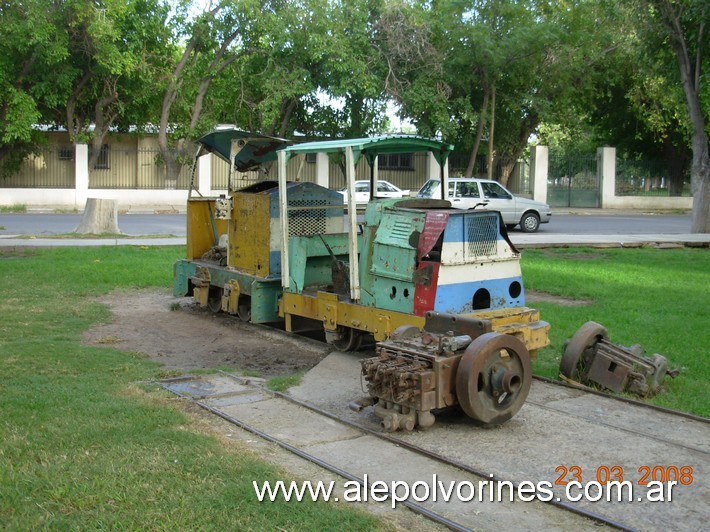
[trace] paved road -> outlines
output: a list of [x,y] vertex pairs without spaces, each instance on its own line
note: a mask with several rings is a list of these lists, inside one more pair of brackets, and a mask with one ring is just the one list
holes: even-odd
[[[691,215],[614,214],[584,214],[554,214],[551,222],[540,227],[539,235],[569,235],[668,234],[683,234],[690,233]],[[0,236],[17,235],[32,235],[39,237],[70,232],[79,224],[81,214],[12,214],[0,213]],[[121,214],[118,220],[120,230],[129,235],[165,235],[186,236],[185,214]],[[516,235],[523,235],[517,228],[512,233]]]
[[[39,237],[72,232],[78,225],[82,215],[78,214],[29,213],[23,214],[0,214],[0,236],[7,235],[33,235]],[[129,235],[165,235],[186,236],[186,223],[184,214],[124,214],[117,217],[120,230]]]

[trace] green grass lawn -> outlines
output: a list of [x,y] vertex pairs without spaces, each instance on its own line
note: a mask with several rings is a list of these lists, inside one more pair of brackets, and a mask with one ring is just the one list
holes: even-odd
[[652,403],[710,417],[710,396],[707,392],[710,375],[710,333],[708,327],[710,292],[710,252],[706,249],[569,249],[558,248],[539,250],[523,250],[522,270],[526,288],[575,299],[591,300],[590,306],[569,307],[550,303],[535,304],[541,311],[542,318],[551,324],[551,346],[542,350],[532,369],[537,374],[557,378],[564,342],[586,321],[595,321],[607,327],[611,341],[627,346],[638,343],[644,347],[647,354],[660,353],[668,359],[670,368],[680,367],[683,371],[675,380],[666,379],[666,391],[651,399]]
[[158,375],[161,369],[141,356],[108,348],[83,347],[80,334],[94,323],[109,319],[109,311],[93,299],[117,287],[170,287],[173,261],[184,254],[182,248],[119,247],[30,250],[12,255],[0,253],[0,278],[3,284],[0,309],[0,527],[6,529],[160,529],[171,530],[198,529],[234,530],[363,529],[383,528],[381,522],[350,507],[317,503],[257,503],[251,480],[290,479],[247,452],[238,453],[223,447],[217,438],[201,433],[176,401],[169,399],[163,390],[142,383]]
[[[94,300],[115,288],[170,287],[173,262],[185,252],[179,247],[144,248],[124,246],[0,252],[0,316],[0,526],[11,529],[70,528],[193,529],[379,529],[385,525],[351,507],[321,504],[257,503],[250,481],[288,477],[248,453],[225,448],[218,439],[200,430],[178,403],[160,389],[144,383],[160,375],[161,368],[135,353],[81,345],[81,334],[93,324],[110,319],[108,309]],[[543,318],[551,323],[552,346],[543,350],[534,366],[536,373],[556,377],[562,344],[585,321],[595,320],[608,326],[612,340],[625,344],[640,342],[650,352],[660,352],[684,372],[668,385],[668,391],[654,399],[656,403],[709,416],[707,303],[710,298],[710,253],[706,250],[525,250],[523,266],[526,287],[564,296],[591,300],[590,307],[570,307],[540,303]]]

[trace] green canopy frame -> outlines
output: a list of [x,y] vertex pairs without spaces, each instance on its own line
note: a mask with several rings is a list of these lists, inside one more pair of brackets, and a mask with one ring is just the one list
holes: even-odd
[[314,153],[343,154],[345,158],[345,174],[348,197],[348,230],[351,300],[356,301],[360,299],[357,240],[357,220],[354,185],[355,179],[355,168],[360,158],[364,156],[370,165],[370,199],[376,191],[374,173],[378,155],[384,154],[431,152],[439,164],[442,187],[442,199],[446,199],[447,184],[444,168],[449,155],[453,149],[453,145],[419,136],[405,135],[383,135],[366,138],[337,140],[303,143],[287,147],[277,152],[282,246],[281,252],[282,276],[282,287],[289,288],[288,238],[289,232],[287,192],[286,185],[286,165],[293,156]]

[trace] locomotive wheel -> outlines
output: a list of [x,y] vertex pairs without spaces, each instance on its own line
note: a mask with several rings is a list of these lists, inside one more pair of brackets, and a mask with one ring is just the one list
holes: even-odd
[[338,326],[335,331],[325,331],[326,339],[327,343],[334,346],[341,351],[355,351],[359,349],[362,343],[363,335],[360,331],[349,327],[342,326]]
[[608,332],[605,327],[593,321],[589,321],[580,327],[568,343],[563,354],[560,365],[560,373],[566,377],[579,382],[581,377],[585,374],[585,368],[590,361],[591,356],[584,356],[599,340],[604,339],[608,340]]
[[528,394],[531,385],[532,375],[529,354],[524,344],[518,339],[510,335],[492,332],[481,335],[469,345],[461,358],[456,375],[456,392],[457,398],[464,412],[475,421],[485,425],[498,425],[512,418],[522,406]]
[[207,305],[210,310],[214,313],[220,313],[222,306],[222,295],[223,289],[215,287],[210,287],[209,289]]
[[251,322],[251,298],[246,296],[241,296],[237,308],[237,315],[241,321],[246,322]]

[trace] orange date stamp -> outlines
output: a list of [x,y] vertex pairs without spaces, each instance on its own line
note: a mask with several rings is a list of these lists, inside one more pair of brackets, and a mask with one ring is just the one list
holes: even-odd
[[[554,485],[566,485],[571,482],[595,481],[601,484],[606,484],[612,482],[623,482],[628,480],[629,473],[620,465],[602,465],[591,471],[584,471],[580,466],[574,465],[568,466],[560,465],[555,468],[555,472],[559,475],[555,481]],[[693,475],[694,471],[692,466],[658,465],[651,466],[641,465],[633,474],[634,482],[642,486],[646,486],[651,482],[659,482],[664,483],[673,482],[685,486],[693,484],[694,479]]]

